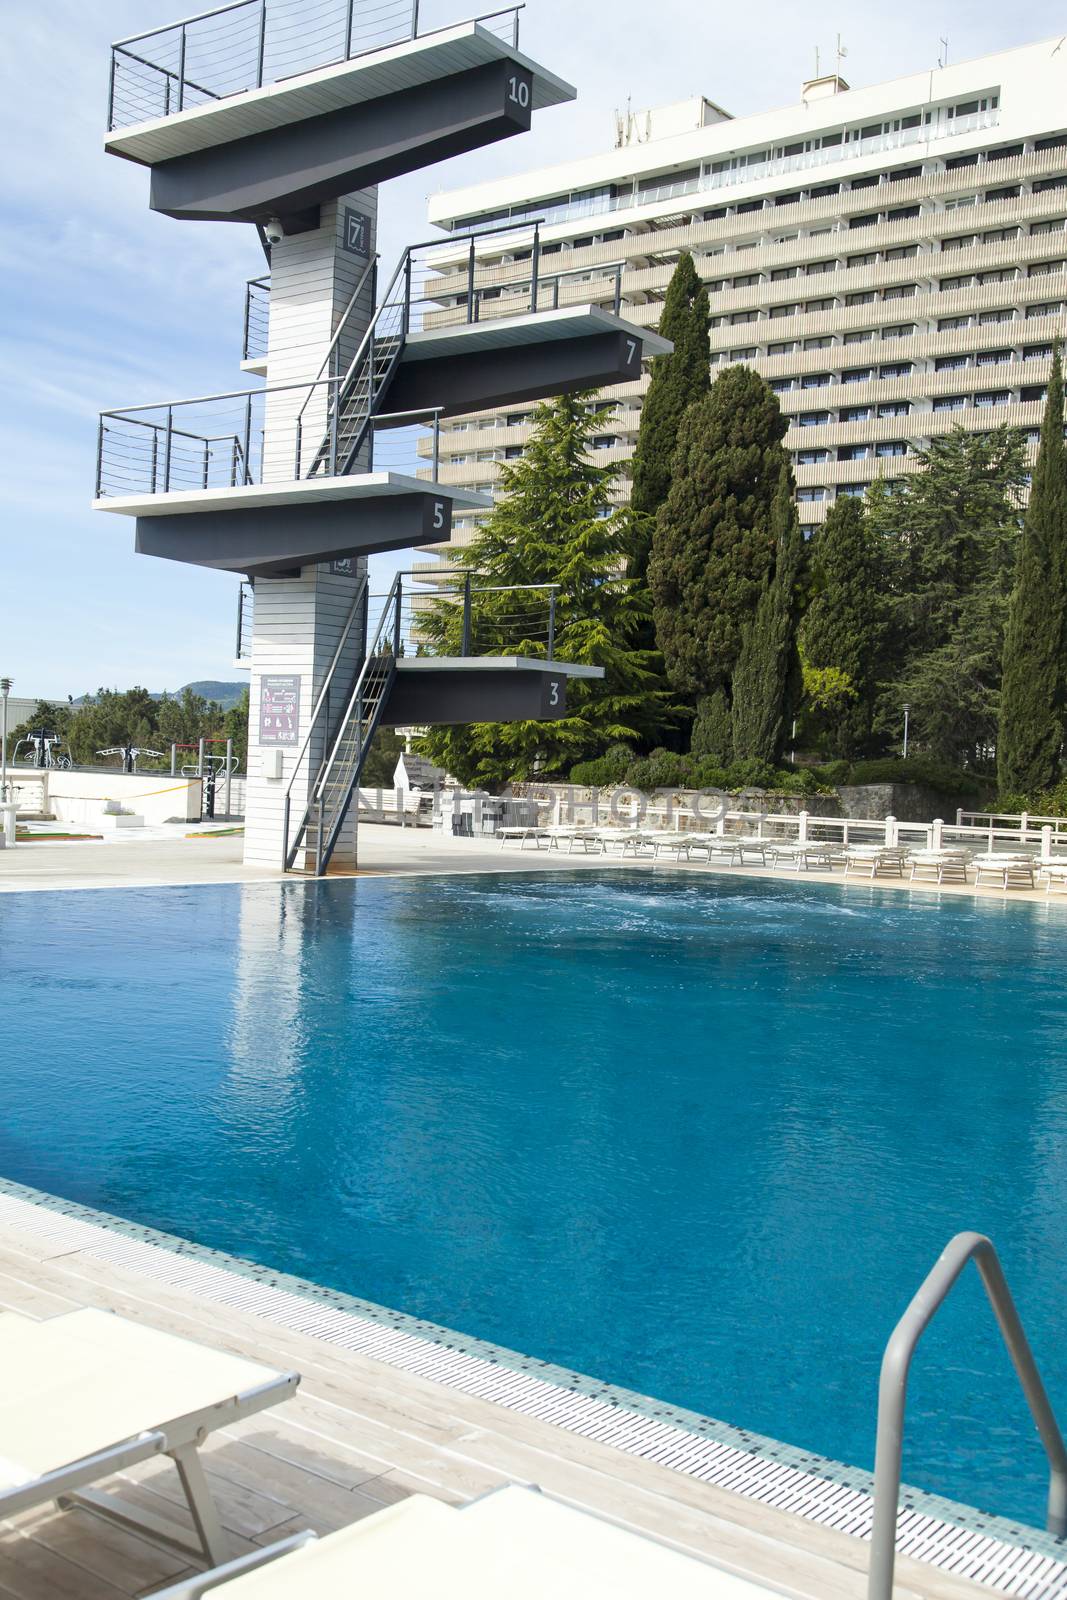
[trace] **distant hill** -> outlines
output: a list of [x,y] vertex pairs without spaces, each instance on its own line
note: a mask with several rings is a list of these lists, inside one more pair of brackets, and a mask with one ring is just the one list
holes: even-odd
[[[240,702],[248,687],[248,682],[233,682],[217,680],[197,680],[172,691],[151,691],[152,699],[160,699],[163,693],[168,693],[171,698],[176,698],[182,694],[186,688],[207,700],[217,702],[225,710],[229,710]],[[74,699],[71,703],[76,709],[93,698],[90,693]]]
[[208,700],[217,702],[226,710],[238,704],[249,686],[247,681],[232,682],[215,680],[201,680],[192,682],[175,691],[175,696],[181,694],[186,688]]

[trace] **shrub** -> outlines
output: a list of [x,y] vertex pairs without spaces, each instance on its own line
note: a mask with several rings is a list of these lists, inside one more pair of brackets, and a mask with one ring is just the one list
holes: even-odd
[[691,775],[692,786],[696,789],[725,789],[728,781],[727,769],[713,756],[702,756],[697,758],[692,758]]
[[634,758],[632,749],[623,743],[610,746],[600,757],[577,764],[571,769],[569,781],[578,785],[592,787],[608,787],[621,783]]
[[846,760],[834,760],[807,769],[811,774],[820,788],[831,789],[848,781],[850,769],[850,763]]
[[727,787],[732,791],[744,789],[773,789],[780,775],[773,766],[757,759],[747,759],[733,762],[727,770]]
[[660,748],[654,750],[645,758],[632,762],[625,775],[627,785],[642,792],[651,793],[658,789],[690,788],[692,782],[693,764],[689,757]]
[[852,764],[847,781],[851,784],[884,783],[913,783],[925,786],[947,796],[981,796],[988,792],[990,783],[972,772],[926,756],[919,756],[905,760],[901,758],[885,758],[862,761]]

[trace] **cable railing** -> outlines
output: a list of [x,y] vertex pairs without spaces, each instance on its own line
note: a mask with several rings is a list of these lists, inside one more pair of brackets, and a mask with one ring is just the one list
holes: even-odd
[[[227,4],[118,41],[112,45],[108,103],[108,131],[167,116],[340,62],[447,29],[419,30],[419,0],[232,0]],[[449,24],[475,23],[517,49],[521,4]]]
[[[552,661],[555,657],[559,584],[489,585],[477,571],[453,569],[441,580],[428,580],[424,572],[405,573],[398,617],[398,649],[403,656],[477,657],[522,655]],[[386,606],[394,603],[391,590],[389,596],[370,594],[367,612],[373,624]]]
[[[440,239],[406,248],[368,325],[360,331],[368,300],[363,288],[374,271],[373,260],[356,286],[314,380],[111,410],[101,414],[98,431],[96,498],[223,488],[371,471],[381,457],[380,434],[388,429],[429,427],[436,474],[439,413],[432,407],[419,412],[387,412],[388,391],[411,334],[554,310],[576,302],[560,285],[570,278],[582,278],[582,293],[595,300],[605,293],[615,312],[620,308],[622,267],[607,270],[606,287],[588,294],[584,273],[542,273],[539,223],[514,227],[516,259],[530,259],[530,278],[523,284],[507,286],[506,298],[496,278],[498,269],[479,262],[473,233],[462,265],[445,267],[438,259]],[[269,292],[269,279],[256,282],[256,303]],[[405,452],[413,473],[419,471],[415,446]],[[355,352],[339,370],[351,346]],[[448,294],[441,286],[447,272]]]
[[[135,497],[195,490],[208,491],[295,481],[310,475],[315,462],[323,462],[329,475],[353,472],[392,471],[435,481],[439,464],[440,408],[375,414],[361,434],[358,460],[354,451],[341,467],[329,448],[328,415],[337,415],[326,398],[342,380],[324,379],[313,384],[276,385],[187,400],[158,403],[102,413],[98,425],[96,499]],[[317,397],[316,453],[304,440],[297,404],[309,388]]]
[[246,284],[243,325],[242,361],[264,360],[267,354],[268,344],[270,297],[270,274],[249,280]]
[[239,585],[236,634],[235,662],[251,664],[253,650],[254,596],[254,587],[250,580],[242,580]]

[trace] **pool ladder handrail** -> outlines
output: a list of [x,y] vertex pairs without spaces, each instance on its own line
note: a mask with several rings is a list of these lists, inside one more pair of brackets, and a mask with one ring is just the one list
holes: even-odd
[[874,1483],[874,1504],[867,1600],[892,1600],[906,1393],[910,1364],[921,1336],[970,1260],[974,1260],[1048,1459],[1050,1471],[1046,1524],[1049,1533],[1060,1538],[1067,1532],[1067,1450],[998,1257],[989,1237],[967,1230],[953,1237],[920,1287],[893,1332],[885,1350],[880,1372]]

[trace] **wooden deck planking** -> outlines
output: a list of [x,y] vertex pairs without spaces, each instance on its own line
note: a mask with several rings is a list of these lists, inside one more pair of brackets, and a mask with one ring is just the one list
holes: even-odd
[[[865,1588],[866,1546],[857,1540],[555,1427],[367,1358],[77,1252],[60,1252],[16,1227],[0,1226],[0,1306],[42,1317],[87,1303],[274,1365],[295,1368],[304,1376],[294,1400],[213,1437],[203,1456],[225,1525],[238,1550],[269,1543],[309,1525],[324,1534],[417,1489],[457,1503],[508,1481],[534,1482],[565,1499],[694,1554],[811,1600],[861,1600]],[[186,1569],[182,1558],[83,1512],[36,1511],[0,1527],[0,1597],[27,1600],[129,1600],[166,1584]],[[170,1464],[157,1459],[126,1473],[116,1486],[122,1496],[178,1524],[188,1523]],[[903,1558],[898,1567],[898,1600],[972,1600],[995,1592]]]

